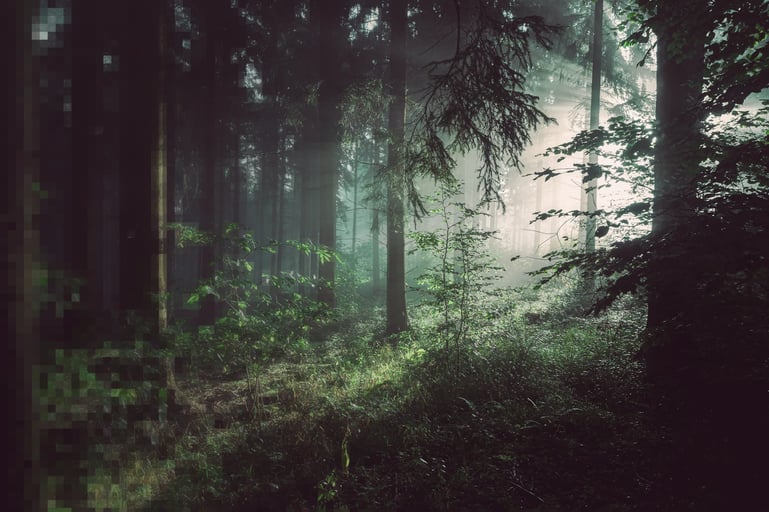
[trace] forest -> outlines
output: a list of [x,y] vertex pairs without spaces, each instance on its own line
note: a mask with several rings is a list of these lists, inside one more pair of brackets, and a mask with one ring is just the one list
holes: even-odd
[[769,511],[769,0],[11,0],[5,8],[6,199],[1,214],[7,248],[2,291],[6,308],[9,409],[7,510],[52,512],[453,511]]

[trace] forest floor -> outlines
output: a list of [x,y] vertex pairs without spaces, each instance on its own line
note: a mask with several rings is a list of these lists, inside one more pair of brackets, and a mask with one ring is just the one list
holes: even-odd
[[691,490],[687,479],[676,474],[681,453],[667,425],[654,410],[637,355],[644,310],[629,301],[598,317],[583,318],[532,300],[505,311],[461,346],[447,348],[431,328],[416,328],[396,346],[376,341],[377,312],[331,326],[309,349],[225,376],[194,372],[178,376],[177,407],[153,444],[137,450],[122,471],[120,491],[109,510],[196,511],[520,510],[535,511],[593,511],[702,510],[710,489]]

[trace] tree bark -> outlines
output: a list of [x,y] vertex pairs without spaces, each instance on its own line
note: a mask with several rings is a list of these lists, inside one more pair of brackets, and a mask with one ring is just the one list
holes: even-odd
[[[347,44],[343,22],[346,11],[345,2],[341,0],[329,0],[324,3],[322,8],[317,9],[319,25],[319,49],[321,57],[319,70],[320,86],[318,94],[319,138],[318,154],[319,158],[319,244],[332,250],[336,250],[336,200],[341,148],[341,106],[344,89],[342,73],[342,62]],[[319,273],[318,300],[333,308],[336,302],[334,287],[336,264],[334,257],[319,263]]]
[[405,294],[405,217],[404,205],[405,173],[403,161],[403,152],[406,94],[406,51],[407,29],[407,0],[392,0],[390,7],[390,25],[391,35],[389,57],[389,76],[387,82],[387,92],[391,99],[388,120],[389,139],[388,150],[387,208],[387,254],[386,331],[388,335],[400,333],[408,328],[408,321]]
[[9,77],[16,77],[10,88],[8,107],[8,136],[12,138],[7,160],[9,165],[7,195],[3,208],[15,222],[10,223],[7,277],[8,282],[9,330],[13,329],[14,341],[8,340],[8,349],[13,355],[14,373],[8,390],[16,396],[15,407],[11,414],[14,436],[10,436],[9,452],[16,470],[9,472],[12,503],[17,502],[20,510],[40,511],[45,509],[40,451],[41,432],[40,427],[39,393],[40,383],[35,371],[41,363],[41,341],[40,306],[42,302],[41,275],[42,268],[40,230],[40,153],[41,149],[40,102],[40,57],[35,54],[32,33],[33,22],[39,17],[39,3],[32,0],[16,0],[7,19],[9,25],[7,34],[12,35],[14,44],[5,47],[15,54],[9,60]]
[[[705,30],[697,16],[690,13],[706,14],[708,6],[707,0],[698,0],[684,8],[671,2],[659,2],[657,34],[657,94],[656,115],[658,127],[654,161],[654,192],[652,238],[659,241],[664,239],[671,240],[685,231],[695,213],[695,194],[699,172],[699,149],[701,138],[702,109],[700,105],[704,76],[705,44]],[[648,314],[647,327],[654,329],[664,326],[677,317],[688,296],[694,292],[692,277],[670,268],[685,268],[686,264],[673,251],[659,252],[651,256],[648,285]]]
[[[596,130],[600,122],[600,111],[603,43],[602,29],[603,17],[603,0],[595,0],[594,13],[592,52],[591,96],[590,107],[589,130]],[[585,187],[586,201],[588,216],[585,222],[585,252],[592,253],[596,248],[595,236],[596,228],[596,219],[593,215],[597,209],[597,179],[593,178],[587,182]],[[596,151],[591,151],[588,158],[588,166],[591,168],[598,165],[598,157]],[[592,288],[592,278],[588,286]]]
[[135,32],[126,28],[121,45],[121,81],[122,85],[120,111],[122,121],[120,154],[121,158],[120,210],[121,242],[121,306],[124,311],[134,311],[149,323],[151,340],[156,342],[160,333],[167,325],[167,309],[166,305],[167,277],[166,231],[167,217],[167,109],[166,88],[165,3],[144,1],[142,15],[138,14],[139,9],[129,9],[128,19],[150,35],[140,44],[136,42]]
[[[216,25],[216,7],[210,6],[205,8],[207,21],[205,57],[202,67],[204,88],[203,119],[201,148],[202,154],[202,167],[200,175],[200,195],[199,230],[214,236],[216,225],[216,157],[215,153],[216,129]],[[215,245],[211,243],[200,247],[198,267],[200,280],[209,282],[213,279],[215,271]],[[201,325],[210,325],[214,323],[216,311],[214,297],[208,295],[201,298],[198,320]]]

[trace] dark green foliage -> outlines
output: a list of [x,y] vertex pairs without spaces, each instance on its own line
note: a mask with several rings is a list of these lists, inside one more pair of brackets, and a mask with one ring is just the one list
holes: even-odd
[[[657,237],[645,232],[651,223],[650,198],[609,211],[600,210],[596,212],[608,235],[613,227],[620,232],[594,254],[567,251],[551,255],[561,260],[539,272],[556,275],[577,267],[588,273],[596,273],[603,278],[603,295],[594,308],[599,311],[624,293],[643,292],[650,272],[654,272],[664,280],[695,279],[698,292],[685,304],[681,304],[681,324],[669,326],[674,330],[695,327],[688,323],[697,318],[707,321],[696,327],[719,337],[738,328],[743,335],[755,337],[765,328],[760,311],[768,306],[766,276],[769,270],[763,238],[769,227],[769,183],[765,180],[767,164],[766,107],[752,113],[740,111],[724,124],[710,126],[704,153],[711,163],[703,163],[698,182],[695,216],[678,230]],[[565,155],[600,148],[606,144],[622,144],[622,149],[614,155],[620,158],[618,166],[604,168],[611,178],[634,182],[638,190],[643,190],[647,181],[638,165],[650,153],[648,130],[621,119],[612,119],[608,129],[597,130],[592,136],[578,136],[571,143],[551,150]],[[584,212],[553,211],[539,214],[538,220],[554,216],[582,216]],[[575,168],[575,172],[587,173],[586,169]]]
[[[247,416],[238,396],[217,404],[231,414],[214,413],[213,426],[195,426],[208,434],[187,435],[177,443],[176,481],[164,491],[167,500],[200,509],[237,510],[284,510],[293,507],[327,510],[537,510],[562,511],[604,507],[613,510],[675,510],[676,500],[653,495],[666,477],[654,457],[661,445],[645,412],[641,367],[634,357],[644,312],[627,302],[596,319],[582,320],[561,313],[572,285],[564,281],[538,295],[505,293],[498,303],[518,305],[499,310],[494,324],[468,334],[465,343],[449,354],[434,341],[433,319],[416,317],[418,335],[403,339],[395,352],[388,343],[374,349],[365,341],[373,324],[358,321],[330,335],[326,343],[318,347],[310,365],[265,365],[257,375],[263,403],[256,416]],[[525,320],[537,316],[536,326]]]
[[[364,459],[352,465],[341,494],[343,502],[353,509],[452,510],[573,510],[607,503],[619,510],[633,510],[634,500],[640,503],[643,490],[637,488],[631,501],[627,496],[636,472],[645,463],[635,455],[633,443],[646,435],[639,424],[620,426],[619,416],[637,407],[631,402],[639,398],[638,364],[632,362],[633,347],[625,337],[634,332],[609,320],[604,326],[585,324],[557,334],[544,327],[531,330],[528,337],[516,329],[516,313],[499,319],[509,330],[497,329],[486,344],[474,337],[472,345],[461,347],[455,355],[462,360],[457,373],[448,370],[447,355],[443,350],[428,351],[410,372],[406,404],[381,419],[379,424],[368,424],[351,442],[351,450]],[[619,335],[601,336],[611,324]],[[397,397],[406,390],[394,390],[388,396]],[[633,452],[634,462],[624,459]]]
[[[275,243],[261,247],[256,244],[251,234],[240,230],[236,225],[229,225],[224,234],[224,251],[221,264],[212,281],[201,284],[189,298],[188,303],[195,305],[204,296],[213,296],[224,310],[213,326],[201,326],[195,336],[180,334],[175,348],[192,359],[194,368],[208,371],[213,370],[229,373],[279,354],[289,354],[306,349],[311,329],[325,324],[329,312],[322,304],[300,293],[301,287],[315,287],[317,282],[293,273],[261,276],[262,285],[255,283],[252,265],[247,258],[252,251],[276,252],[279,246]],[[287,242],[283,244],[303,252],[316,254],[321,262],[338,258],[336,254],[325,248],[310,243]],[[180,243],[211,243],[210,237],[186,227],[179,239]]]
[[[480,187],[486,199],[500,199],[501,169],[506,164],[520,169],[519,155],[530,142],[529,131],[540,124],[553,121],[536,107],[537,97],[524,92],[526,73],[532,66],[530,44],[534,42],[546,48],[550,48],[549,36],[558,31],[538,16],[515,17],[509,10],[479,3],[476,12],[455,13],[458,18],[463,15],[470,19],[464,26],[461,18],[457,20],[456,48],[452,57],[428,63],[427,70],[430,80],[422,94],[421,108],[416,115],[406,155],[406,167],[414,176],[429,176],[451,182],[451,172],[455,163],[452,154],[477,149],[482,157],[479,170]],[[416,201],[412,193],[412,204]]]

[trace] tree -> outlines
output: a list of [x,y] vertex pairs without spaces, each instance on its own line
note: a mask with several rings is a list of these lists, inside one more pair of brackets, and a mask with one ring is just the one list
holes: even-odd
[[[600,111],[603,43],[602,39],[603,27],[603,0],[595,0],[592,48],[592,69],[589,129],[595,130],[599,127]],[[585,188],[587,216],[585,230],[585,250],[589,253],[595,251],[595,240],[596,222],[595,213],[597,209],[597,190],[598,158],[597,153],[594,151],[589,153],[588,168],[588,179]]]
[[386,298],[387,317],[386,334],[396,334],[408,328],[405,293],[405,244],[404,191],[406,186],[404,163],[404,129],[406,105],[406,64],[407,28],[407,0],[392,0],[389,13],[390,35],[389,65],[386,92],[390,99],[388,122],[389,139],[387,152],[388,156],[387,185],[387,265]]
[[10,7],[7,19],[10,25],[6,33],[12,36],[15,44],[7,47],[16,49],[9,63],[14,66],[14,80],[9,98],[12,102],[8,107],[8,126],[14,149],[6,155],[7,177],[6,199],[3,210],[12,221],[9,232],[7,279],[8,283],[8,314],[10,338],[7,349],[14,362],[9,391],[15,393],[14,436],[9,436],[15,467],[20,469],[10,478],[11,500],[22,508],[37,512],[43,508],[41,487],[43,478],[40,455],[40,407],[38,397],[39,379],[35,379],[35,370],[41,363],[41,341],[40,308],[43,301],[40,276],[43,269],[40,233],[41,194],[40,171],[41,146],[40,86],[41,82],[40,65],[41,56],[35,54],[37,38],[32,33],[40,12],[38,3],[34,1],[18,0]]
[[[200,175],[200,189],[199,226],[200,230],[212,236],[212,242],[201,246],[199,250],[198,273],[200,280],[212,281],[215,271],[215,233],[217,212],[216,205],[217,171],[216,151],[217,131],[217,53],[217,39],[219,30],[219,8],[213,2],[201,6],[201,18],[205,20],[206,31],[205,38],[204,60],[201,64],[200,75],[204,90],[202,129],[202,163]],[[201,325],[212,325],[217,314],[213,295],[202,297],[198,320]]]
[[[701,0],[683,9],[668,2],[660,2],[657,7],[655,32],[657,36],[657,140],[654,157],[654,191],[652,236],[659,239],[669,236],[678,236],[690,226],[696,211],[696,191],[700,177],[700,158],[701,130],[704,112],[700,104],[704,81],[705,38],[710,29],[708,21],[702,14],[708,12],[707,1]],[[677,276],[665,270],[672,267],[681,268],[685,266],[682,261],[675,261],[675,255],[658,253],[652,256],[650,271],[648,326],[653,329],[672,321],[687,297],[696,292],[692,287],[691,277],[681,273]]]
[[[332,250],[336,248],[337,191],[341,150],[341,107],[344,91],[343,71],[342,64],[349,46],[345,36],[344,19],[348,9],[345,0],[331,0],[315,7],[313,15],[317,16],[319,28],[319,75],[320,83],[318,93],[318,131],[319,221],[319,244]],[[335,258],[329,258],[319,263],[319,276],[318,299],[330,307],[334,307],[336,303],[334,289],[336,262]]]
[[[446,12],[440,23],[455,22],[454,47],[423,40],[429,60],[423,64],[424,73],[411,81],[422,89],[417,108],[409,118],[409,134],[400,153],[388,152],[389,179],[388,202],[388,333],[406,329],[405,289],[399,256],[394,251],[402,252],[402,224],[389,225],[402,222],[401,206],[405,196],[417,214],[424,212],[414,180],[421,176],[448,183],[453,182],[454,154],[464,154],[473,149],[479,152],[481,164],[477,171],[483,200],[500,199],[501,177],[504,166],[520,168],[520,154],[530,142],[529,130],[550,119],[535,107],[537,98],[524,92],[526,73],[531,67],[530,40],[549,48],[548,35],[555,31],[538,16],[517,16],[515,3],[480,2],[469,7],[454,1],[452,13]],[[391,141],[399,142],[401,121],[405,113],[405,92],[401,93],[401,75],[405,75],[405,59],[400,61],[400,53],[405,54],[406,20],[407,4],[397,0],[391,4],[391,43],[389,93],[392,98],[389,126]],[[434,11],[423,9],[422,20],[431,19]],[[402,158],[405,174],[401,178],[399,166]]]
[[140,16],[131,8],[132,20],[152,34],[141,44],[136,44],[133,32],[125,31],[121,49],[121,72],[123,100],[120,105],[122,142],[120,149],[121,177],[121,304],[124,310],[133,310],[148,319],[156,332],[164,326],[166,316],[164,302],[166,279],[165,273],[166,165],[167,156],[165,143],[166,111],[164,72],[165,43],[164,38],[163,3],[145,4],[146,9]]

